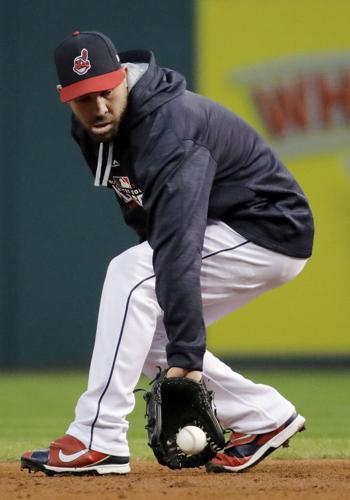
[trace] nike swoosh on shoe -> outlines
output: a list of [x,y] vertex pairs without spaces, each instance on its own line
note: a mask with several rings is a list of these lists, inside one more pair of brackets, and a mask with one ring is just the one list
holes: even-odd
[[78,459],[89,451],[88,449],[84,449],[72,454],[65,454],[60,448],[58,456],[60,461],[64,463],[68,463]]

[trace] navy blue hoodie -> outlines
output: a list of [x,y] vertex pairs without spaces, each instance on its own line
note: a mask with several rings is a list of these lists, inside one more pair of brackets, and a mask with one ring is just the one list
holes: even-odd
[[135,51],[120,54],[122,62],[149,63],[149,67],[130,92],[126,111],[117,136],[111,144],[102,146],[94,142],[73,117],[72,133],[95,177],[115,191],[126,222],[138,232],[141,241],[147,240],[152,248],[157,297],[164,314],[164,323],[169,341],[167,351],[168,365],[201,370],[206,341],[202,310],[200,279],[201,260],[204,235],[208,218],[221,220],[252,242],[277,252],[299,258],[306,258],[311,255],[313,236],[313,220],[307,200],[297,182],[256,131],[231,111],[208,99],[186,90],[185,78],[177,72],[157,66],[152,53],[145,51]]

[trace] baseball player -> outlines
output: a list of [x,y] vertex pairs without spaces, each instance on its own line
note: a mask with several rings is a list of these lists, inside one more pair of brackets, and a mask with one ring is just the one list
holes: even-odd
[[[231,438],[225,449],[207,464],[207,471],[239,472],[253,466],[303,428],[305,420],[288,400],[271,387],[253,382],[234,372],[206,349],[206,326],[262,294],[295,278],[302,270],[312,251],[313,221],[306,197],[293,177],[256,131],[231,111],[208,99],[187,90],[184,77],[175,71],[159,67],[149,51],[132,51],[118,54],[109,38],[98,32],[75,32],[61,43],[54,52],[59,81],[58,89],[61,101],[67,103],[72,113],[72,134],[92,172],[95,186],[110,188],[115,194],[125,220],[139,235],[140,243],[113,259],[108,268],[101,299],[97,330],[87,389],[78,401],[74,420],[63,437],[51,443],[48,450],[26,452],[22,457],[22,467],[52,473],[86,472],[123,474],[129,472],[128,415],[134,408],[134,389],[142,372],[153,379],[159,368],[169,368],[168,376],[188,376],[198,381],[204,375],[208,388],[214,391],[218,417],[223,427],[232,429]],[[232,331],[232,345],[244,332]]]

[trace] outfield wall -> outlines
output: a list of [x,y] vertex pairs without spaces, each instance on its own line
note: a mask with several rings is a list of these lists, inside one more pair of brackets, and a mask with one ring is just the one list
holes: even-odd
[[210,348],[221,355],[247,363],[253,358],[259,366],[276,358],[278,363],[310,365],[313,359],[328,366],[338,360],[341,367],[347,365],[350,358],[349,280],[350,266],[348,261],[350,200],[349,81],[350,62],[349,1],[297,0],[293,2],[277,0],[130,0],[124,3],[108,0],[98,3],[92,0],[55,2],[42,0],[9,2],[0,0],[0,72],[1,94],[0,148],[2,163],[0,173],[0,368],[73,367],[87,365],[93,344],[99,298],[106,268],[111,258],[137,241],[122,221],[112,193],[94,188],[90,174],[69,134],[69,113],[58,101],[55,89],[56,79],[52,59],[53,48],[64,36],[77,29],[97,29],[110,35],[118,49],[151,48],[161,65],[175,68],[186,75],[190,89],[196,89],[240,114],[260,131],[279,153],[302,185],[311,202],[316,219],[316,236],[314,256],[301,276],[293,282],[260,298],[210,328],[208,338]]

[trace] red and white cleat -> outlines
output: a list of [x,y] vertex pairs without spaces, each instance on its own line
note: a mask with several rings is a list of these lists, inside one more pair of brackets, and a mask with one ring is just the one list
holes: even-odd
[[86,448],[84,444],[73,436],[65,435],[63,437],[51,443],[49,449],[30,451],[24,453],[21,458],[21,469],[27,469],[31,472],[41,471],[49,475],[58,473],[71,474],[125,474],[130,472],[129,457],[122,457],[109,455]]
[[305,418],[295,412],[285,423],[275,430],[264,434],[248,434],[232,433],[230,440],[222,453],[218,453],[213,459],[206,464],[206,468],[208,472],[242,472],[256,465],[279,447],[281,446],[288,447],[288,441],[295,433],[305,430]]

